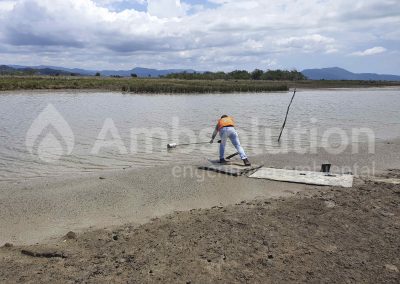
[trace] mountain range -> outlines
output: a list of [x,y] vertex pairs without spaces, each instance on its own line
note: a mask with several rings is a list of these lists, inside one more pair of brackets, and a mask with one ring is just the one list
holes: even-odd
[[191,73],[197,72],[195,70],[187,69],[168,69],[162,70],[146,68],[138,67],[134,68],[130,70],[91,70],[75,68],[70,68],[50,66],[42,65],[29,67],[25,66],[17,65],[8,66],[19,70],[28,68],[40,71],[44,69],[57,70],[61,71],[63,73],[77,74],[85,76],[93,76],[97,73],[99,73],[103,76],[114,76],[129,77],[133,74],[135,74],[139,77],[158,77],[163,76],[174,73],[180,73],[184,72]]
[[0,65],[0,75],[54,75],[63,75],[68,76],[66,75],[71,75],[71,72],[62,71],[62,70],[45,67],[38,69],[31,67],[23,67],[17,68],[10,66],[4,65]]
[[[0,75],[9,74],[18,74],[22,75],[26,74],[45,75],[71,75],[94,76],[99,73],[103,76],[112,76],[129,77],[133,74],[135,74],[139,77],[159,77],[174,73],[180,73],[184,72],[189,73],[203,73],[203,71],[196,71],[192,69],[168,69],[162,70],[138,67],[128,70],[91,70],[75,68],[70,68],[50,66],[43,65],[37,66],[5,65],[0,65]],[[362,80],[385,81],[400,81],[400,76],[396,75],[369,73],[353,73],[340,67],[330,67],[332,68],[312,69],[306,69],[300,72],[310,80]]]
[[369,73],[353,73],[344,69],[337,67],[331,67],[333,68],[311,69],[302,70],[302,74],[306,76],[310,80],[363,80],[384,81],[400,81],[400,76],[396,75],[381,74]]

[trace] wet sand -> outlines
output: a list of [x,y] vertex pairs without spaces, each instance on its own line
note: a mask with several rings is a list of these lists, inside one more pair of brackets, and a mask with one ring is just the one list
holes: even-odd
[[45,180],[26,185],[22,185],[18,188],[2,189],[0,201],[0,245],[9,242],[17,244],[33,244],[39,242],[48,242],[54,237],[58,237],[72,230],[78,232],[90,228],[99,228],[110,227],[127,223],[142,224],[155,217],[164,215],[179,210],[189,210],[195,208],[209,208],[213,206],[233,204],[245,200],[260,199],[292,195],[296,192],[307,189],[305,185],[291,185],[280,183],[254,180],[243,177],[237,178],[197,170],[195,166],[187,165],[183,170],[187,173],[175,178],[172,173],[173,167],[161,167],[120,172],[110,172],[56,181]]
[[[96,229],[116,226],[128,223],[141,224],[148,222],[152,218],[178,211],[229,205],[245,200],[265,199],[292,196],[299,192],[311,192],[320,187],[252,179],[241,177],[236,178],[219,174],[198,170],[195,165],[205,163],[199,160],[191,165],[170,166],[112,172],[104,172],[95,174],[54,179],[45,179],[34,181],[27,181],[19,185],[7,185],[0,190],[0,245],[9,242],[16,244],[31,244],[55,241],[69,231],[81,232],[88,229]],[[352,172],[357,176],[365,177],[378,174],[388,169],[400,169],[400,140],[376,144],[376,154],[368,154],[367,146],[361,146],[358,154],[351,154],[351,148],[340,155],[329,155],[323,149],[317,154],[302,155],[293,153],[261,156],[252,158],[252,161],[271,167],[319,170],[321,164],[327,161],[333,164],[333,172]],[[173,172],[179,175],[174,177]]]
[[[311,186],[228,176],[196,170],[196,165],[205,161],[183,166],[186,175],[173,176],[181,169],[173,166],[114,172],[51,180],[45,179],[2,188],[0,194],[0,244],[13,243],[13,247],[0,248],[0,282],[83,282],[88,283],[171,282],[200,283],[229,282],[379,282],[398,283],[399,278],[400,186],[370,181],[373,176],[383,179],[400,178],[400,140],[376,144],[376,153],[369,154],[364,144],[358,154],[351,154],[351,148],[339,155],[331,155],[322,150],[315,154],[300,155],[295,153],[253,157],[251,161],[273,167],[319,170],[321,164],[329,160],[335,172],[352,171],[357,177],[353,189]],[[74,231],[70,239],[62,238],[68,231]]]
[[[72,233],[52,244],[0,248],[0,281],[7,283],[165,283],[356,283],[399,283],[400,277],[400,185],[365,181],[360,181],[352,188],[316,188],[290,197],[249,201],[227,206],[218,206],[213,208],[180,212],[154,219],[139,227],[129,224],[109,229],[95,230],[76,235]],[[381,178],[400,178],[400,170],[392,169],[385,174],[381,174]]]

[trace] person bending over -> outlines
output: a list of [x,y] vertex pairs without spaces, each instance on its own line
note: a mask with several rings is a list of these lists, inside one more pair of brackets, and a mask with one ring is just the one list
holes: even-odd
[[221,138],[221,142],[219,150],[220,163],[224,163],[228,162],[224,158],[226,142],[228,137],[238,152],[242,160],[246,166],[250,166],[251,164],[249,161],[243,148],[241,147],[239,139],[238,134],[235,129],[235,124],[233,118],[224,114],[218,121],[212,136],[210,143],[212,144],[218,132],[219,132]]

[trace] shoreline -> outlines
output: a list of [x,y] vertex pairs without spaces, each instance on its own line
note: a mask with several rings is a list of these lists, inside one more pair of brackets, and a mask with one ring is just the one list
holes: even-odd
[[81,88],[83,89],[69,88],[53,89],[49,88],[45,89],[28,89],[0,90],[0,95],[11,94],[18,92],[24,92],[46,94],[52,94],[55,92],[78,92],[84,94],[89,94],[101,92],[138,95],[149,96],[158,95],[162,96],[185,95],[191,96],[192,95],[212,95],[216,94],[219,95],[242,94],[250,93],[253,94],[260,94],[283,93],[288,93],[292,92],[296,88],[298,92],[304,91],[333,90],[376,90],[380,90],[384,89],[389,90],[396,90],[400,89],[400,81],[399,84],[389,85],[381,85],[349,86],[337,87],[333,86],[331,87],[327,86],[323,87],[319,86],[297,86],[294,84],[290,86],[288,90],[280,91],[251,92],[241,91],[234,91],[230,93],[209,92],[205,93],[200,92],[198,93],[193,92],[187,93],[174,93],[164,92],[157,93],[145,92],[141,93],[120,91],[121,90],[101,89],[97,89],[95,88],[91,89]]
[[[300,192],[309,192],[321,187],[250,179],[243,177],[236,178],[224,175],[197,170],[196,165],[203,164],[200,160],[191,164],[187,164],[135,169],[105,171],[75,176],[55,178],[44,178],[34,181],[26,181],[19,184],[6,184],[0,190],[0,225],[3,229],[0,233],[0,246],[7,242],[18,244],[30,244],[53,241],[70,231],[79,232],[129,223],[144,224],[153,218],[162,216],[177,211],[187,211],[193,209],[210,208],[214,206],[225,206],[248,200],[288,197]],[[252,157],[250,161],[270,167],[320,170],[319,166],[327,160],[333,165],[333,171],[351,171],[357,176],[379,175],[390,169],[400,168],[400,140],[396,139],[391,142],[377,144],[375,154],[368,154],[366,146],[360,146],[360,154],[351,154],[351,149],[341,155],[330,155],[321,151],[317,154],[302,155],[293,153]],[[178,165],[184,167],[183,176],[173,177],[173,167]],[[364,168],[369,171],[361,172]]]
[[[177,163],[177,161],[171,161],[167,164],[162,166],[156,165],[136,167],[128,166],[120,168],[101,169],[97,170],[81,172],[64,172],[54,175],[31,177],[22,177],[18,179],[12,179],[4,181],[0,181],[0,185],[8,188],[13,187],[21,188],[26,187],[31,187],[33,188],[39,186],[44,183],[56,184],[59,183],[84,179],[95,179],[104,175],[109,176],[130,172],[153,170],[157,168],[172,168],[175,166],[192,166],[196,164],[201,164],[208,159],[202,158],[198,158],[190,162]],[[296,162],[297,164],[302,163],[301,159],[305,157],[308,159],[313,156],[317,157],[325,150],[320,146],[317,154],[312,154],[308,153],[303,156],[292,151],[287,154],[266,153],[253,156],[251,157],[259,162],[263,162],[268,157],[272,157],[272,162],[277,162],[276,167],[291,169],[291,166],[285,165],[281,163],[282,157],[287,156],[297,157]],[[375,141],[375,145],[379,145],[379,148],[388,147],[387,145],[396,145],[400,144],[400,136],[390,139],[377,138]],[[314,165],[309,163],[307,167],[315,166],[309,170],[313,171],[319,171],[318,165]],[[384,165],[380,164],[378,167],[378,171],[385,170]],[[359,145],[363,151],[367,151],[365,146],[362,142]],[[348,143],[346,153],[350,154],[351,144]],[[353,162],[352,159],[348,159],[346,163]],[[66,178],[65,174],[72,175]],[[337,160],[339,161],[344,158],[341,157]],[[330,156],[326,152],[324,155]],[[320,159],[322,163],[323,158]]]
[[23,77],[4,76],[0,76],[0,91],[41,90],[87,90],[120,91],[125,93],[146,94],[191,94],[228,93],[250,93],[288,91],[293,88],[304,89],[323,89],[346,88],[390,87],[400,87],[400,82],[394,81],[352,81],[348,80],[338,81],[321,80],[287,81],[247,80],[186,80],[180,79],[150,78],[110,78],[104,77],[100,78],[88,77],[63,77],[27,76]]
[[[270,192],[265,191],[265,184],[259,181],[242,178],[235,178],[215,173],[208,174],[191,165],[184,165],[185,172],[192,168],[196,176],[191,175],[174,178],[172,174],[173,166],[167,166],[127,170],[123,171],[117,170],[67,177],[39,179],[32,183],[28,181],[17,185],[7,184],[0,192],[0,225],[4,229],[0,234],[0,246],[7,242],[20,245],[53,242],[69,231],[83,232],[89,230],[119,226],[127,223],[144,224],[154,218],[166,215],[176,211],[182,211],[234,204],[238,202],[260,198],[271,198],[291,195],[305,189],[305,185],[296,186],[276,183],[271,181],[267,188],[271,188]],[[252,191],[243,191],[248,182],[252,185]],[[203,178],[203,173],[205,182],[198,182],[199,177]]]
[[[39,182],[0,189],[0,281],[51,283],[57,282],[92,283],[161,282],[166,283],[249,282],[262,283],[289,282],[333,282],[342,283],[346,281],[397,283],[399,278],[400,230],[400,184],[386,183],[392,179],[400,180],[400,140],[378,144],[374,154],[367,154],[365,144],[356,155],[349,151],[335,156],[322,153],[303,155],[293,154],[251,157],[251,161],[273,167],[318,167],[322,161],[328,160],[339,169],[363,167],[372,168],[376,180],[370,180],[371,176],[357,175],[353,188],[324,187],[228,176],[215,173],[203,176],[200,181],[195,175],[173,177],[172,166],[103,173],[79,178],[73,177],[58,180],[44,179]],[[196,169],[196,165],[185,165],[185,169]]]
[[[254,282],[259,283],[291,282],[295,283],[324,282],[342,283],[348,281],[360,283],[397,283],[399,278],[400,228],[400,185],[365,181],[349,189],[331,187],[317,188],[288,197],[261,199],[239,202],[235,204],[182,212],[177,212],[153,219],[140,226],[130,223],[110,228],[92,230],[77,234],[72,232],[52,242],[40,245],[0,247],[0,280],[15,282],[27,282],[52,283],[56,282],[123,283],[130,282],[147,283],[151,282],[176,283]],[[400,170],[391,170],[385,177],[400,178]]]

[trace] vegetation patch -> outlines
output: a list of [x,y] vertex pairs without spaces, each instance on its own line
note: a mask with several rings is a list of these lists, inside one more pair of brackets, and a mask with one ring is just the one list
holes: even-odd
[[51,76],[0,76],[0,90],[4,91],[15,90],[55,89],[93,89],[139,93],[220,93],[243,92],[264,92],[287,91],[289,88],[285,82],[274,82],[247,80],[238,80],[234,81],[226,80],[187,80],[160,78],[155,79],[141,78],[89,77]]
[[168,94],[175,93],[215,93],[256,92],[268,92],[287,91],[291,88],[350,88],[369,87],[400,86],[400,82],[376,81],[330,81],[322,80],[318,81],[304,80],[256,80],[250,79],[246,80],[242,79],[187,79],[165,78],[138,78],[134,77],[128,78],[103,77],[99,76],[88,77],[72,76],[15,76],[7,75],[5,76],[0,76],[0,91],[25,90],[43,90],[66,89],[115,91],[135,93],[164,93]]

